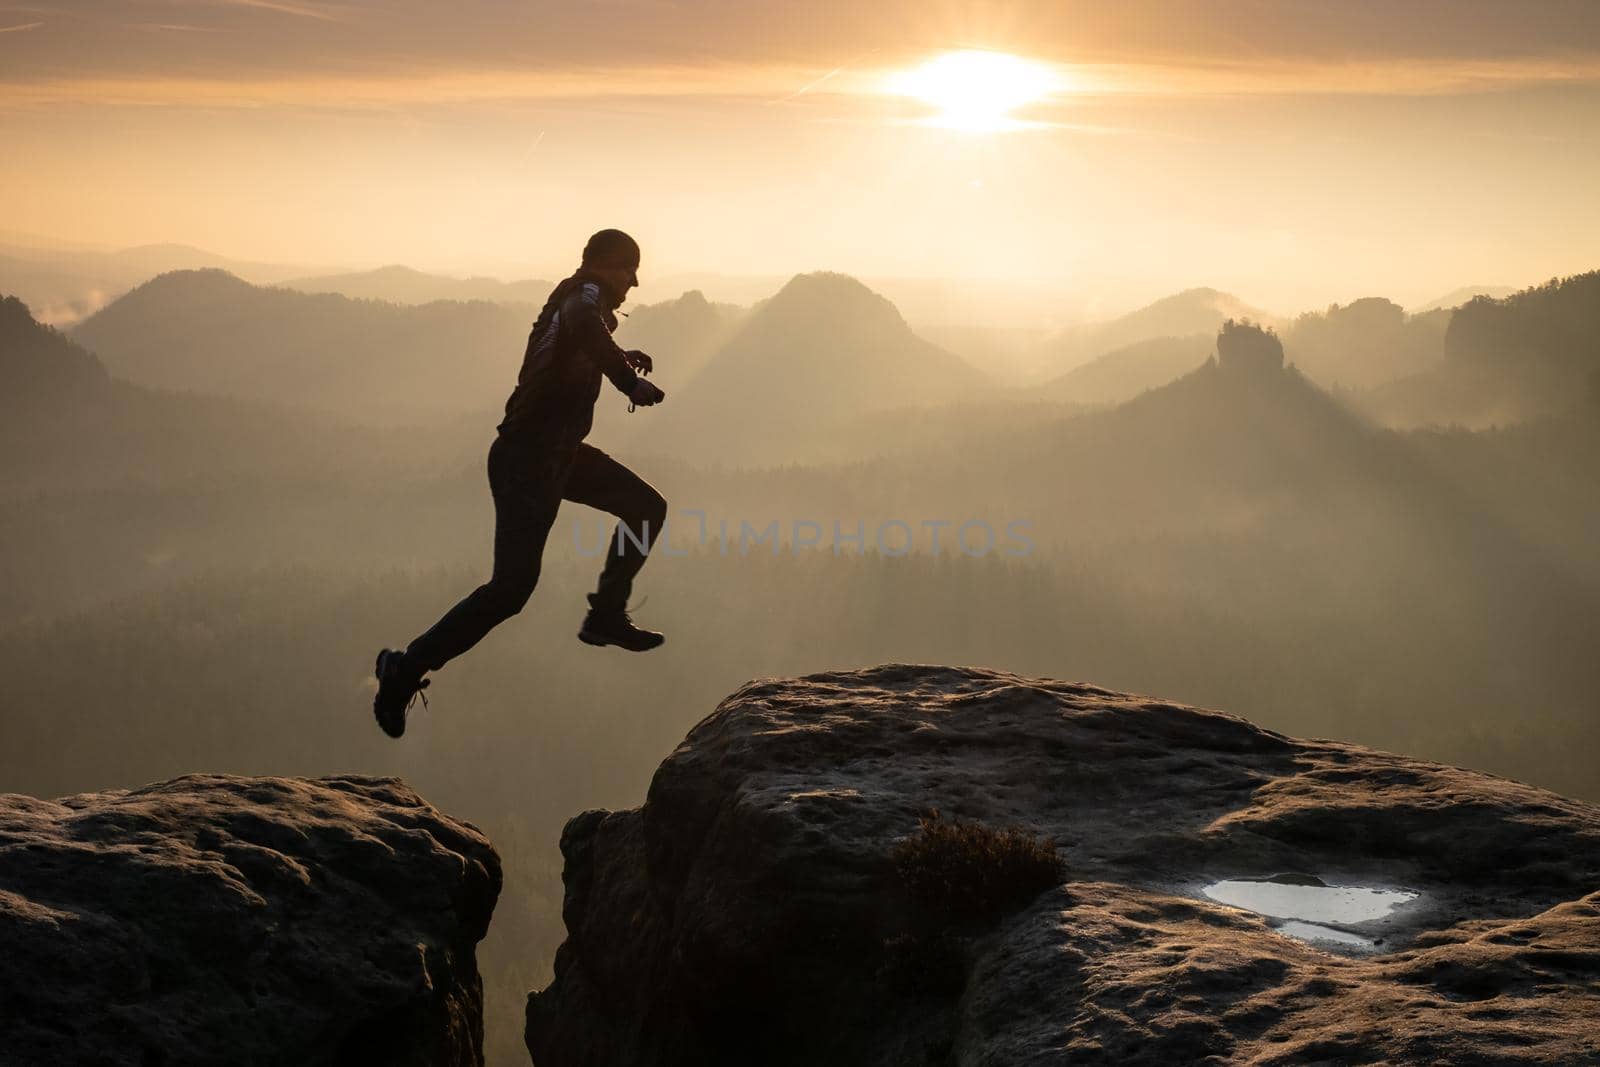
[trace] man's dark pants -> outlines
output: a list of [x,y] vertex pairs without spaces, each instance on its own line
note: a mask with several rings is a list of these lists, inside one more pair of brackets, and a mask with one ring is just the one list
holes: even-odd
[[634,579],[666,518],[667,502],[651,485],[599,449],[583,443],[571,447],[498,436],[488,455],[488,475],[496,513],[492,577],[449,611],[406,649],[406,660],[419,670],[436,670],[474,646],[492,629],[521,610],[537,584],[545,544],[562,499],[591,506],[619,517],[596,591],[589,599],[593,609],[601,613],[624,610]]

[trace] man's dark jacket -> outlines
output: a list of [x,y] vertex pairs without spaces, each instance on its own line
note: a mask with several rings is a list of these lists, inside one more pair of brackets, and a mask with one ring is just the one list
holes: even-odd
[[555,287],[531,331],[517,383],[506,404],[505,416],[499,427],[501,435],[532,443],[574,447],[589,433],[603,373],[624,395],[630,395],[639,380],[625,353],[610,336],[617,326],[614,297],[600,281],[581,269]]

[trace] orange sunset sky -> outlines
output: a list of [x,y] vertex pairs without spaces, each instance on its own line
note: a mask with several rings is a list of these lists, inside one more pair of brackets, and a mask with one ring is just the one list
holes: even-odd
[[243,258],[355,269],[400,261],[423,269],[553,277],[569,269],[585,234],[610,224],[635,232],[646,250],[643,278],[681,272],[779,276],[812,269],[1015,284],[1077,312],[1123,306],[1191,285],[1212,285],[1281,312],[1374,294],[1415,303],[1468,283],[1522,285],[1600,265],[1600,3],[1449,0],[1078,3],[747,3],[646,0],[547,3],[265,0],[33,0],[0,3],[0,226],[8,235],[114,246],[176,241]]

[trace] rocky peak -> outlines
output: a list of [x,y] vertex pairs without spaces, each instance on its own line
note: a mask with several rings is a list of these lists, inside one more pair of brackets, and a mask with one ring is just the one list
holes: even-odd
[[338,777],[313,780],[192,775],[134,790],[84,794],[51,801],[0,794],[0,1059],[9,1064],[313,1064],[482,1065],[482,992],[473,949],[485,933],[502,882],[499,859],[481,832],[436,811],[397,779]]
[[[567,934],[551,986],[529,997],[527,1043],[539,1067],[702,1064],[966,1064],[1284,1062],[1574,1063],[1600,1054],[1591,1022],[1600,1000],[1600,810],[1505,779],[1335,742],[1291,739],[1227,714],[1076,684],[976,669],[894,665],[751,683],[728,698],[660,765],[641,809],[580,814],[564,832]],[[1059,851],[1061,878],[997,916],[955,919],[912,892],[898,860],[930,808],[963,825],[1011,830]]]
[[1248,321],[1228,319],[1223,325],[1216,340],[1218,362],[1223,368],[1244,373],[1269,373],[1281,370],[1284,364],[1284,350],[1275,333]]

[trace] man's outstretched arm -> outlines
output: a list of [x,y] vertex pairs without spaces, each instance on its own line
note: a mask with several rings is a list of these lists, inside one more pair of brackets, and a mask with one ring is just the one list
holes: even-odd
[[630,364],[626,353],[613,340],[601,307],[599,287],[590,281],[579,286],[567,299],[562,308],[562,317],[572,331],[581,352],[594,361],[617,389],[626,395],[632,396],[638,384],[638,375]]

